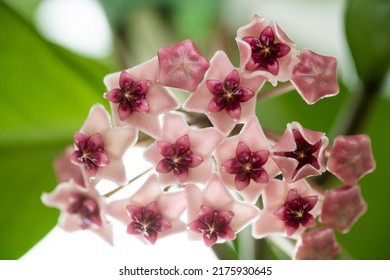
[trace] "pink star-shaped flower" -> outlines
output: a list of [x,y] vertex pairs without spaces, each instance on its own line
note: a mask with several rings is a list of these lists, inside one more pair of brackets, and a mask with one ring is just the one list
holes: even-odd
[[314,218],[320,213],[322,204],[319,199],[320,195],[312,189],[306,180],[302,179],[293,183],[289,183],[275,179],[271,179],[269,183],[265,188],[262,197],[264,207],[259,216],[259,218],[254,224],[252,230],[252,235],[256,238],[262,238],[273,234],[286,235],[290,237],[296,238],[308,227],[313,227],[315,224]]
[[156,175],[152,175],[131,197],[125,199],[113,201],[107,206],[107,213],[127,226],[127,233],[139,236],[151,244],[155,243],[157,239],[176,233],[184,231],[186,226],[180,219],[180,217],[186,208],[187,204],[184,191],[166,192],[162,192],[158,179]]
[[336,188],[326,191],[322,209],[321,217],[320,219],[322,223],[331,227],[343,233],[347,233],[355,222],[366,212],[367,206],[361,194],[360,187],[358,184],[353,186],[345,186]]
[[294,48],[295,44],[286,35],[275,22],[268,23],[264,18],[255,15],[251,22],[246,25],[238,28],[236,42],[237,42],[240,54],[240,69],[248,76],[255,76],[259,75],[264,77],[274,85],[279,81],[285,81],[290,80],[293,68],[298,61],[297,52]]
[[257,118],[255,117],[250,117],[243,127],[239,134],[226,139],[217,148],[215,154],[215,158],[217,162],[217,168],[225,184],[231,187],[235,187],[240,192],[244,199],[252,203],[256,202],[260,194],[269,180],[280,172],[276,165],[269,157],[269,151],[271,147],[265,135]]
[[309,50],[304,50],[301,54],[299,63],[294,67],[291,80],[292,83],[305,101],[309,104],[313,104],[323,98],[336,95],[339,91],[339,87],[337,79],[337,60],[333,57],[320,55]]
[[65,150],[63,154],[54,161],[54,167],[58,182],[67,182],[72,179],[77,185],[81,186],[85,186],[89,182],[85,182],[80,167],[76,165],[71,162],[71,157],[75,150],[73,146],[68,146]]
[[365,175],[375,170],[376,164],[372,153],[370,137],[366,135],[354,135],[352,136],[339,136],[335,138],[333,145],[327,164],[327,168],[331,173],[335,175],[347,185],[354,185]]
[[218,144],[223,140],[224,136],[220,131],[214,128],[196,129],[190,128],[181,116],[173,113],[164,114],[163,122],[162,136],[146,150],[144,155],[146,159],[155,165],[162,185],[168,185],[176,183],[185,184],[189,182],[202,183],[206,182],[209,178],[212,172],[212,163],[211,156]]
[[159,80],[162,85],[182,89],[191,92],[195,90],[206,72],[210,65],[208,60],[199,50],[191,40],[185,40],[177,44],[163,48],[158,49],[158,56],[160,73]]
[[315,229],[309,232],[303,233],[301,237],[298,241],[296,245],[294,254],[293,259],[298,260],[332,260],[336,258],[340,253],[340,248],[336,240],[333,230],[329,228],[318,228],[320,229]]
[[166,112],[176,109],[178,105],[176,101],[169,93],[166,88],[162,86],[158,81],[159,77],[159,64],[157,56],[142,64],[136,66],[125,71],[109,74],[103,79],[108,91],[104,96],[110,101],[113,118],[114,126],[125,126],[130,125],[138,129],[155,138],[160,135],[159,115]]
[[188,228],[190,237],[194,239],[202,239],[208,247],[226,240],[230,240],[235,239],[236,233],[240,231],[257,218],[260,210],[256,207],[248,203],[238,201],[234,198],[218,175],[214,174],[210,179],[203,191],[195,185],[187,185],[185,190],[187,195],[188,205]]
[[59,208],[62,211],[59,219],[59,224],[66,232],[73,232],[79,230],[90,230],[95,233],[111,245],[113,244],[113,238],[112,227],[105,218],[105,212],[106,204],[104,200],[94,188],[87,188],[77,185],[73,180],[68,181],[70,182],[60,183],[52,193],[44,193],[41,198],[43,203],[48,206]]
[[74,134],[75,146],[75,151],[72,155],[72,162],[81,166],[83,174],[87,181],[96,183],[102,178],[111,180],[119,184],[125,184],[127,179],[124,165],[122,159],[125,152],[130,146],[134,145],[137,140],[137,133],[136,129],[129,127],[120,127],[112,128],[109,115],[105,109],[100,105],[94,105],[91,110],[88,117],[80,131]]
[[297,122],[293,122],[288,125],[281,139],[273,146],[271,156],[272,158],[279,167],[284,177],[287,182],[293,182],[306,177],[320,175],[326,170],[325,165],[325,149],[327,146],[329,141],[324,133],[312,131],[304,128]]
[[238,69],[233,66],[226,54],[222,51],[218,51],[211,60],[211,65],[199,87],[188,99],[183,106],[185,110],[204,113],[209,118],[213,125],[225,133],[228,134],[238,122],[243,123],[251,116],[255,116],[256,97],[265,80],[261,77],[257,77],[248,79],[242,77]]

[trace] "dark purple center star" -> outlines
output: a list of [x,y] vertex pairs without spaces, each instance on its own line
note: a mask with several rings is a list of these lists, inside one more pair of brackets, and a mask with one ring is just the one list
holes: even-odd
[[146,240],[152,244],[156,242],[159,232],[165,231],[171,228],[171,223],[164,219],[159,210],[157,201],[154,201],[145,207],[132,205],[127,205],[127,210],[129,214],[132,221],[128,226],[127,233],[135,235],[143,235]]
[[174,144],[164,141],[157,141],[157,146],[160,153],[164,158],[159,162],[156,168],[157,172],[162,173],[167,173],[172,172],[177,178],[180,182],[185,182],[188,177],[188,169],[196,167],[203,162],[203,159],[194,153],[190,149],[190,141],[188,135],[184,135],[177,140]]
[[216,80],[211,79],[206,81],[206,84],[209,90],[214,96],[210,102],[208,106],[208,111],[212,113],[222,111],[224,108],[229,115],[229,116],[235,120],[239,120],[241,113],[241,107],[240,103],[245,102],[251,99],[254,95],[253,91],[245,87],[240,87],[240,78],[239,74],[237,70],[233,70],[225,79],[223,82]]
[[146,99],[146,95],[150,86],[152,82],[149,80],[143,80],[135,81],[126,71],[122,71],[119,78],[119,84],[120,88],[116,88],[109,91],[105,96],[107,99],[113,103],[119,103],[118,110],[119,119],[123,121],[129,118],[134,111],[139,112],[145,113],[149,112],[149,106]]
[[268,183],[269,179],[267,172],[263,168],[263,166],[267,161],[269,157],[269,151],[263,150],[252,152],[248,146],[242,142],[239,142],[236,149],[236,157],[225,162],[221,166],[223,170],[230,174],[235,174],[235,183],[237,190],[241,191],[247,187],[252,180],[258,183]]
[[263,68],[267,71],[276,76],[279,72],[279,64],[278,59],[288,54],[291,48],[285,44],[281,43],[275,43],[275,36],[274,32],[270,26],[267,26],[261,33],[259,38],[252,36],[243,37],[243,41],[247,42],[250,46],[252,51],[250,59],[246,66],[246,69],[251,71],[256,70]]
[[79,225],[81,229],[86,229],[91,227],[98,228],[102,226],[102,222],[100,216],[100,212],[98,204],[93,198],[74,192],[70,192],[68,200],[69,204],[66,210],[68,214],[77,215],[79,218]]
[[199,212],[199,218],[195,220],[188,224],[188,228],[192,231],[202,234],[203,239],[207,247],[213,246],[219,238],[227,240],[231,240],[235,239],[236,235],[233,229],[229,225],[234,215],[233,211],[220,210],[216,210],[201,204]]
[[77,148],[73,153],[71,157],[71,162],[77,165],[82,165],[85,167],[88,177],[91,178],[95,177],[96,174],[99,167],[103,167],[109,164],[109,159],[104,149],[102,138],[99,132],[89,137],[81,133],[74,133],[74,141]]
[[314,155],[320,147],[322,142],[320,139],[314,145],[309,143],[301,134],[298,130],[293,129],[292,131],[296,145],[296,149],[294,151],[280,152],[274,152],[275,155],[280,156],[288,157],[296,159],[299,162],[292,176],[294,178],[298,171],[304,166],[308,164],[312,165],[312,166],[318,170],[320,169],[320,165],[319,165],[317,157]]
[[318,200],[318,196],[311,196],[301,197],[298,193],[296,189],[291,189],[288,194],[287,199],[283,206],[273,213],[273,214],[285,223],[286,231],[287,236],[291,236],[295,233],[298,228],[301,223],[302,226],[310,228],[315,226],[315,221],[313,216],[308,212],[313,209],[316,204]]

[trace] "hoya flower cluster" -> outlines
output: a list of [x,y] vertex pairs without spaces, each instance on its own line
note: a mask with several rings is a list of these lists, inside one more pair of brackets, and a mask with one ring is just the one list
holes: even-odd
[[[281,235],[297,240],[295,259],[329,259],[337,257],[339,250],[333,230],[347,232],[367,208],[361,195],[358,180],[376,167],[367,135],[338,136],[331,147],[325,133],[312,130],[295,121],[287,124],[284,133],[278,137],[268,138],[254,111],[264,83],[268,82],[277,88],[291,84],[309,105],[325,97],[336,95],[339,89],[336,77],[336,60],[332,57],[320,55],[308,50],[299,51],[277,24],[256,16],[250,23],[238,29],[236,40],[240,54],[240,66],[234,66],[225,52],[218,50],[210,60],[203,55],[191,40],[185,40],[177,44],[159,49],[156,56],[140,65],[106,76],[104,80],[107,90],[104,96],[111,108],[111,115],[100,105],[94,105],[81,129],[73,135],[74,143],[55,164],[60,183],[53,192],[42,196],[44,204],[62,209],[59,224],[67,231],[90,229],[112,245],[113,235],[110,219],[117,219],[125,225],[130,239],[135,236],[151,244],[168,235],[185,231],[191,239],[200,239],[208,246],[234,239],[243,228],[251,226],[253,238],[262,238],[272,235]],[[151,138],[150,145],[144,150],[144,159],[153,165],[153,170],[143,185],[130,196],[117,200],[108,200],[110,194],[98,192],[96,186],[111,180],[121,189],[134,187],[126,175],[127,164],[123,160],[124,153],[136,145],[139,131]],[[339,178],[345,185],[324,192],[320,187],[314,185],[311,177],[317,176],[329,171]],[[180,105],[172,93],[172,87],[185,101]]]

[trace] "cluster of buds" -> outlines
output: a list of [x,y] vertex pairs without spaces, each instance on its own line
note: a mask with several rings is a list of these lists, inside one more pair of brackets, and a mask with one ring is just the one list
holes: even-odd
[[[255,108],[262,95],[261,88],[267,80],[275,87],[273,91],[295,89],[309,105],[325,97],[336,95],[339,90],[336,75],[336,60],[332,57],[320,55],[309,50],[299,51],[277,24],[255,16],[251,22],[238,29],[236,40],[240,54],[240,65],[236,68],[223,51],[217,51],[209,61],[189,39],[174,45],[159,49],[156,56],[143,64],[106,76],[104,82],[108,89],[104,96],[110,103],[111,115],[100,105],[94,105],[81,129],[74,134],[74,146],[68,148],[55,165],[60,183],[54,191],[41,197],[44,204],[62,209],[59,223],[66,231],[91,230],[113,245],[113,233],[110,219],[117,219],[127,227],[127,232],[152,245],[165,236],[180,232],[187,232],[190,239],[200,239],[208,247],[234,239],[242,229],[251,225],[253,238],[262,238],[272,235],[281,235],[296,240],[294,259],[335,259],[340,250],[335,238],[334,230],[346,233],[367,208],[361,195],[358,180],[375,168],[369,136],[364,135],[340,136],[335,139],[332,147],[328,147],[329,140],[324,133],[307,129],[297,122],[290,122],[281,136],[270,135],[262,127],[255,113]],[[144,159],[153,165],[144,184],[128,197],[114,200],[107,199],[111,195],[98,190],[97,185],[112,181],[120,189],[134,187],[125,172],[140,159],[130,159],[131,165],[123,160],[124,153],[136,145],[140,131],[150,139],[150,145],[144,150]],[[339,178],[345,185],[325,191],[309,177],[318,176],[327,171]],[[173,89],[185,101],[179,104],[172,93]]]

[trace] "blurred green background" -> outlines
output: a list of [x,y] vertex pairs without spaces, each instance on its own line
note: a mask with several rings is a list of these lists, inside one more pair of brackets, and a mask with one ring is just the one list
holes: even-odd
[[[179,0],[168,1],[158,0],[139,1],[123,0],[77,1],[45,0],[0,0],[0,109],[2,120],[0,124],[0,259],[18,259],[53,228],[57,221],[58,211],[47,208],[40,201],[40,193],[51,191],[56,185],[52,162],[72,140],[72,134],[80,128],[93,104],[97,102],[107,105],[101,94],[105,91],[102,79],[106,74],[136,65],[155,55],[158,49],[187,38],[192,39],[209,59],[217,49],[224,49],[234,63],[238,65],[238,53],[234,38],[237,28],[249,22],[255,13],[276,21],[301,50],[307,48],[325,55],[333,55],[338,58],[341,90],[339,96],[323,100],[312,106],[307,106],[295,92],[258,105],[257,112],[263,127],[282,132],[288,122],[298,121],[309,129],[327,132],[331,140],[338,134],[368,133],[371,137],[374,155],[377,163],[377,170],[360,181],[363,195],[368,205],[368,211],[354,226],[349,234],[337,234],[337,238],[347,255],[354,259],[390,259],[390,245],[389,241],[390,219],[386,216],[390,189],[390,152],[389,146],[390,96],[389,68],[390,62],[390,2],[386,0],[311,1],[307,0],[276,1],[266,0],[195,1]],[[95,45],[104,50],[80,49],[66,44],[61,46],[52,35],[61,35],[61,30],[48,31],[45,27],[53,27],[55,22],[65,25],[76,24],[75,30],[94,23],[92,17],[95,10],[101,11],[103,26],[97,24],[85,35],[73,34],[74,41],[79,42],[89,36],[95,38]],[[67,14],[64,8],[61,17],[55,18],[48,6],[64,1],[73,6]],[[77,21],[80,2],[89,2],[92,10],[84,9],[81,13],[82,22]],[[328,180],[326,184],[331,187],[340,183],[335,180]],[[53,22],[44,21],[51,17]]]

